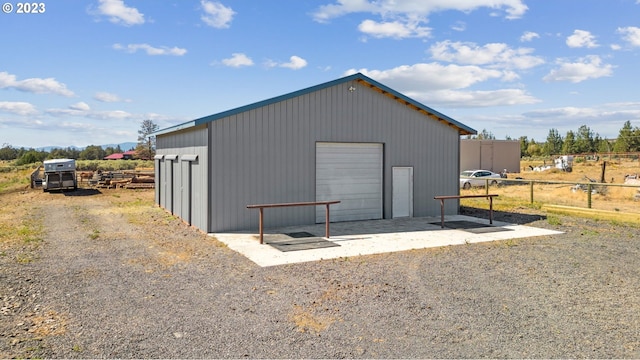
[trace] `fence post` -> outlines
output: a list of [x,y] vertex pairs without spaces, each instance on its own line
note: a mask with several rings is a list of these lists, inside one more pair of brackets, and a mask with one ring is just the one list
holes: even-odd
[[534,202],[534,193],[533,186],[534,182],[532,180],[530,183],[530,203],[533,204]]
[[592,208],[592,185],[590,182],[587,187],[587,206],[589,209]]
[[485,179],[486,184],[484,185],[486,185],[485,188],[485,194],[488,195],[489,193],[489,179],[487,179],[489,178]]

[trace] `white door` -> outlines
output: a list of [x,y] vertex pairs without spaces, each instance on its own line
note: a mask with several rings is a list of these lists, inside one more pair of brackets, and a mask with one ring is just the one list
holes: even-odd
[[[345,221],[375,219],[381,219],[383,212],[382,206],[383,200],[382,194],[383,190],[383,145],[378,143],[316,143],[316,201],[338,200],[342,203],[330,206],[330,221]],[[316,222],[325,222],[325,206],[317,206],[316,211]]]
[[405,217],[413,217],[413,167],[392,167],[392,218]]

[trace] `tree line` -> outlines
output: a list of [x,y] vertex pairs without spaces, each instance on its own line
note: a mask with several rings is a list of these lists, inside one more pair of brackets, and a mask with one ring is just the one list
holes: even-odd
[[39,162],[49,159],[56,159],[65,158],[81,160],[100,160],[109,155],[123,152],[120,146],[103,148],[101,146],[91,145],[81,150],[73,147],[61,148],[53,148],[50,152],[43,150],[38,150],[31,148],[27,149],[23,147],[19,148],[14,147],[9,144],[4,144],[0,150],[0,160],[16,160],[15,165],[22,165]]
[[[49,159],[57,159],[64,158],[80,160],[101,160],[105,157],[115,153],[121,153],[125,151],[120,146],[103,148],[97,145],[90,145],[81,150],[73,147],[59,148],[54,148],[49,152],[32,148],[17,148],[5,143],[0,150],[0,160],[15,160],[15,165],[23,165],[40,162]],[[152,158],[155,153],[155,137],[151,136],[152,133],[158,130],[158,126],[150,120],[143,120],[138,135],[138,143],[135,149],[126,149],[136,151],[136,155],[140,158]]]
[[[525,136],[519,137],[521,152],[521,157],[550,156],[564,154],[614,153],[640,152],[640,127],[632,127],[631,122],[627,120],[620,130],[617,139],[608,139],[600,137],[599,134],[595,133],[586,125],[582,125],[575,131],[569,130],[563,137],[557,129],[550,129],[545,142],[538,142]],[[495,139],[495,136],[490,132],[484,129],[476,136],[468,137],[475,139]],[[506,140],[516,140],[507,136]]]

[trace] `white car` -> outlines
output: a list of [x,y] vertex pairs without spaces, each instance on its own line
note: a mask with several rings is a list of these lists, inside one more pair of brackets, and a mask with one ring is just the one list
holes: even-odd
[[498,184],[503,175],[486,170],[468,170],[460,173],[460,188],[469,189],[473,186],[486,186],[486,180],[489,179],[489,185],[494,185]]

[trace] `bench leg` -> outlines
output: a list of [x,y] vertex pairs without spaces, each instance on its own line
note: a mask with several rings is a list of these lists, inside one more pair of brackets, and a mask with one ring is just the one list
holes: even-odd
[[325,233],[327,240],[330,236],[330,212],[329,208],[330,208],[329,204],[326,204],[326,213],[325,211],[326,216],[325,221]]
[[490,224],[493,224],[493,214],[492,201],[493,197],[489,197],[490,205]]
[[263,208],[259,208],[259,230],[260,244],[263,244]]
[[444,228],[444,199],[440,199],[441,205],[441,228]]

